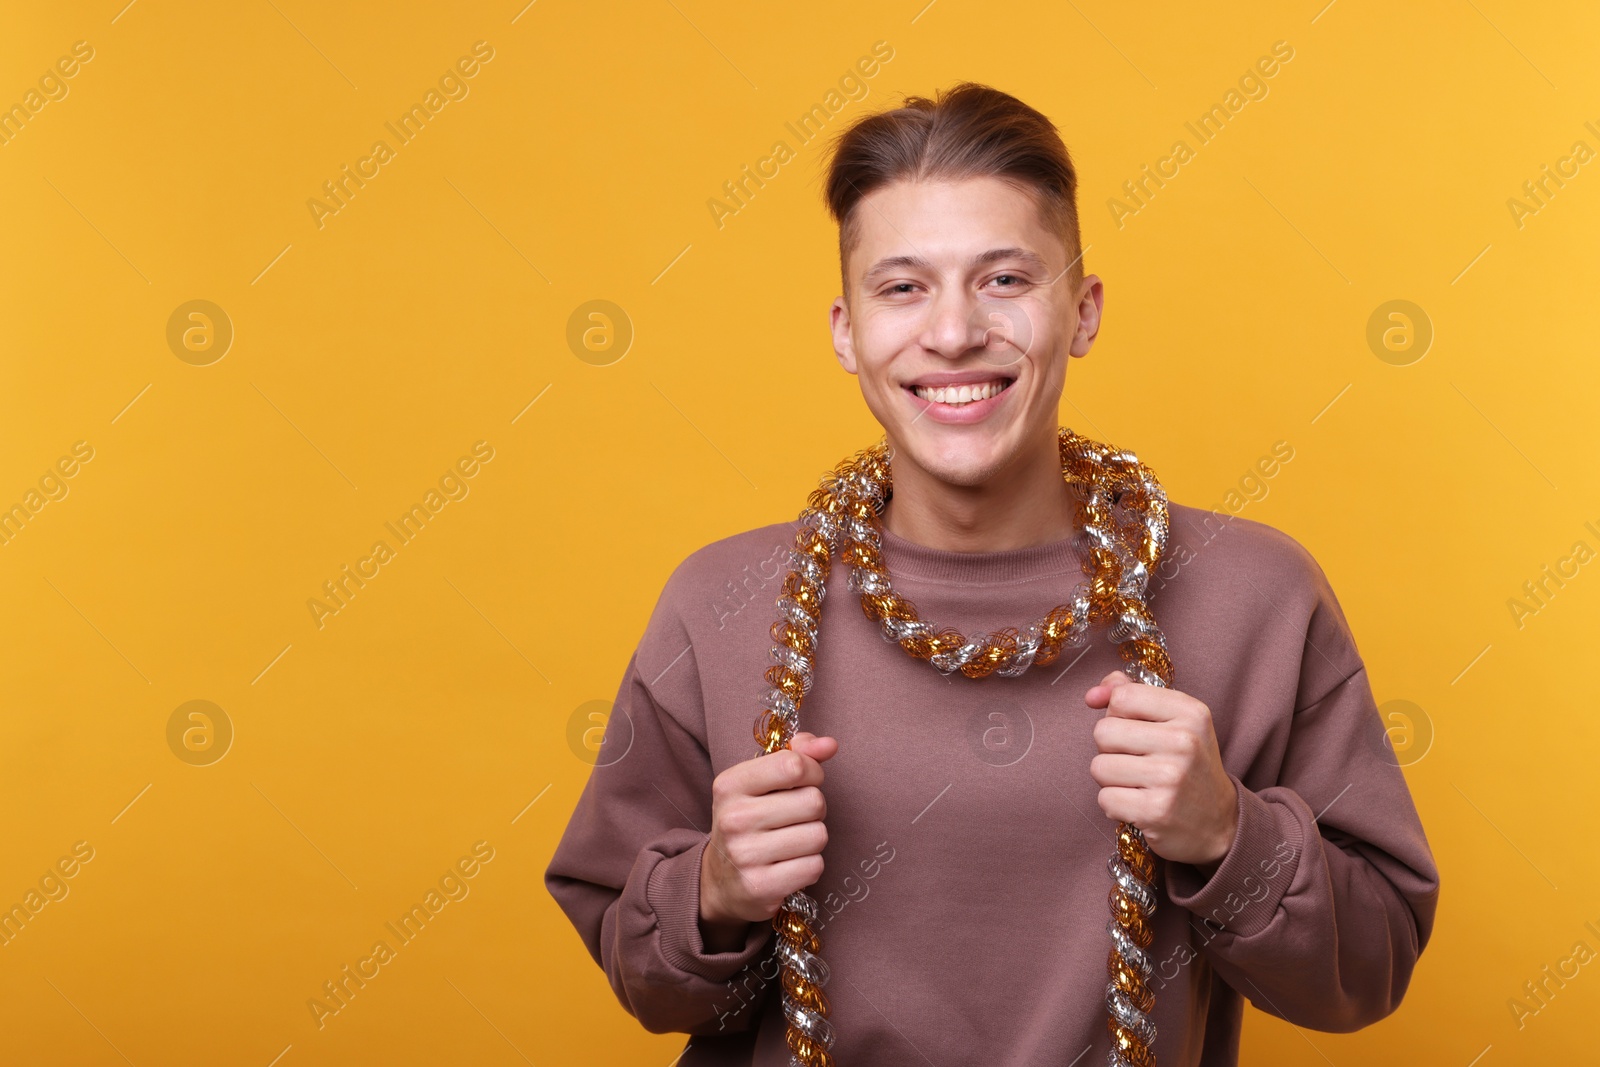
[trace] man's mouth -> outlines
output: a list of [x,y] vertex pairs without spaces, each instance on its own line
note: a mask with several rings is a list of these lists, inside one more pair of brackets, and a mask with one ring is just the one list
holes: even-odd
[[986,381],[937,386],[909,385],[908,389],[923,400],[957,407],[995,397],[1012,384],[1012,379],[997,378]]

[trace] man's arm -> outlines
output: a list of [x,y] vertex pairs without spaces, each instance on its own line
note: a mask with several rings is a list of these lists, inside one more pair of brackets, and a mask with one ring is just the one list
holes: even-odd
[[[659,705],[641,674],[637,651],[625,672],[599,757],[545,874],[545,884],[604,971],[623,1007],[651,1032],[726,1033],[748,1029],[758,1011],[744,1008],[751,994],[741,986],[737,994],[728,981],[748,964],[759,963],[773,931],[769,923],[750,924],[736,948],[720,951],[708,949],[700,922],[700,874],[711,821],[712,765],[703,743]],[[693,663],[677,662],[675,671],[693,672]],[[626,755],[615,755],[616,745],[624,746]]]
[[1253,769],[1229,776],[1237,788],[1237,829],[1226,853],[1214,864],[1167,863],[1165,877],[1169,899],[1192,912],[1193,940],[1223,979],[1261,1009],[1296,1024],[1324,1031],[1351,1031],[1375,1022],[1397,1008],[1433,926],[1440,878],[1406,783],[1392,751],[1382,746],[1383,726],[1354,639],[1320,568],[1316,568],[1317,604],[1307,624],[1300,704],[1294,710],[1286,749],[1275,776]]

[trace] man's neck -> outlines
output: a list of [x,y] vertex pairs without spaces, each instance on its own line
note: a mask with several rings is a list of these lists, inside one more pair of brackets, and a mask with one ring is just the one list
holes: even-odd
[[957,486],[942,482],[921,468],[902,460],[894,461],[893,492],[881,520],[883,528],[901,538],[923,546],[954,552],[1001,551],[1050,543],[1070,537],[1077,527],[1076,506],[1080,496],[1063,479],[1053,433],[1048,450],[1037,450],[979,486]]

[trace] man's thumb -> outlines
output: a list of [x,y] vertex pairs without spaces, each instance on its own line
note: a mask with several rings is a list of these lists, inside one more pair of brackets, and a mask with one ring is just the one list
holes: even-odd
[[808,732],[797,732],[791,743],[791,747],[820,762],[829,758],[836,754],[839,746],[836,738],[814,735]]

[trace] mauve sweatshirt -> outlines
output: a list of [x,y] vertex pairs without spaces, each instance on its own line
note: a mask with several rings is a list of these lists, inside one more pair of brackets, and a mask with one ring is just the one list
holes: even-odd
[[[838,738],[840,751],[824,764],[828,836],[821,879],[807,890],[823,910],[818,924],[839,1067],[1098,1064],[1105,1061],[1109,870],[1114,824],[1100,811],[1088,764],[1096,752],[1085,691],[1123,663],[1100,623],[1085,643],[1015,678],[946,676],[887,640],[846,585],[846,568],[835,558],[822,611],[813,687],[801,708],[801,729]],[[1236,1065],[1244,1000],[1299,1027],[1346,1032],[1379,1020],[1398,1006],[1433,923],[1440,880],[1417,813],[1386,736],[1357,645],[1323,570],[1295,539],[1260,523],[1171,503],[1169,547],[1149,583],[1149,602],[1174,660],[1173,686],[1210,708],[1224,766],[1238,787],[1238,834],[1214,871],[1157,859],[1153,946],[1156,1050],[1161,1067]],[[671,574],[623,677],[596,761],[544,879],[626,1010],[649,1031],[692,1034],[678,1067],[789,1064],[770,922],[753,923],[737,951],[706,952],[698,920],[701,855],[709,840],[712,778],[758,752],[753,735],[795,521],[735,534],[692,553]],[[1083,573],[1079,538],[1011,550],[966,553],[932,549],[883,531],[883,555],[895,587],[931,622],[972,635],[1009,626],[1022,629],[1064,601]]]

